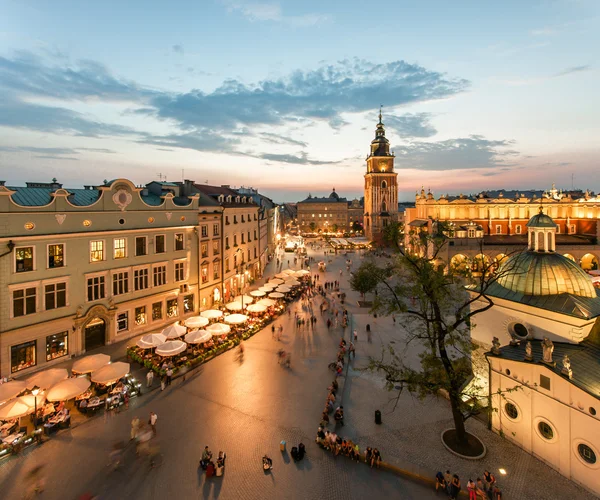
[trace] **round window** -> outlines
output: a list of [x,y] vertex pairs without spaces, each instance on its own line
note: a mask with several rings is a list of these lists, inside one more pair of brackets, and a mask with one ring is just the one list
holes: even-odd
[[148,220],[149,223],[154,223],[155,219],[153,217],[149,217]]
[[118,221],[120,225],[126,224],[125,223],[125,219],[121,218],[122,219],[118,219],[120,220]]
[[538,429],[540,433],[544,438],[548,440],[552,440],[554,436],[554,432],[552,428],[548,423],[544,421],[540,421],[538,425]]
[[24,228],[27,230],[33,230],[35,228],[35,224],[32,222],[27,222],[26,224],[25,222]]
[[515,335],[521,338],[526,338],[529,334],[527,327],[520,323],[515,323],[512,328]]
[[596,455],[594,451],[587,445],[583,443],[580,443],[577,449],[580,456],[584,461],[590,464],[596,464]]
[[513,403],[507,402],[505,405],[505,411],[508,417],[514,420],[518,418],[519,413],[517,408]]
[[86,227],[90,227],[92,224],[93,223],[89,220],[85,220],[84,219],[83,224]]
[[506,375],[510,376],[511,374],[511,373],[510,369],[506,369],[505,371]]
[[589,409],[589,413],[594,416],[597,414],[595,413],[597,413],[595,408],[594,407],[590,407]]

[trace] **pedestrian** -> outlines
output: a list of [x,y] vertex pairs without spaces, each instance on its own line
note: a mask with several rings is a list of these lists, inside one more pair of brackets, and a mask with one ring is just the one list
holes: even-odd
[[372,449],[369,447],[367,447],[365,453],[365,463],[370,464],[372,456]]
[[444,475],[444,476],[446,487],[447,494],[450,495],[450,487],[452,480],[452,476],[449,470],[448,469]]
[[492,490],[494,485],[496,481],[495,477],[493,474],[486,470],[485,472],[484,470],[484,490],[489,499],[493,498],[492,497]]
[[450,497],[452,500],[456,500],[461,490],[461,486],[458,474],[454,474],[452,480],[450,487]]
[[152,429],[153,436],[155,437],[157,434],[156,426],[157,418],[158,418],[156,413],[152,412],[150,412],[150,415],[148,423],[149,423]]
[[146,376],[147,382],[147,386],[148,388],[152,386],[154,377],[154,373],[152,369],[150,369],[147,374]]
[[353,342],[350,342],[349,347],[349,355],[348,353],[349,358],[349,360],[351,356],[356,357],[355,350],[355,346]]
[[469,479],[467,483],[467,488],[469,495],[469,500],[477,500],[476,486],[472,479]]
[[170,386],[172,381],[173,371],[172,367],[170,365],[167,369],[166,374],[167,379],[166,382],[167,386]]
[[444,474],[440,471],[438,471],[436,475],[436,494],[441,487],[442,491],[447,491],[446,483],[444,478]]
[[162,376],[161,379],[161,391],[164,391],[166,386],[166,376]]
[[276,338],[275,337],[275,325],[273,324],[271,328],[272,334],[272,339]]
[[138,416],[135,416],[132,420],[131,425],[131,429],[130,440],[133,440],[137,438],[138,433],[140,425],[140,420]]

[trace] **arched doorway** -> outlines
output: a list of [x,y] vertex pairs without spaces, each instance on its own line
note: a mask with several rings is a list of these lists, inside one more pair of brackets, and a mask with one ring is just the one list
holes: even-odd
[[469,259],[463,254],[457,254],[452,257],[450,262],[450,266],[452,270],[459,271],[466,271],[469,267]]
[[588,253],[583,256],[581,260],[581,268],[587,271],[590,270],[598,270],[599,268],[599,263],[598,258],[594,255],[590,253]]
[[487,270],[490,264],[489,259],[486,255],[482,254],[477,254],[474,258],[472,262],[472,271],[482,273]]
[[96,317],[86,324],[84,328],[84,347],[86,351],[88,351],[105,345],[106,341],[106,320]]

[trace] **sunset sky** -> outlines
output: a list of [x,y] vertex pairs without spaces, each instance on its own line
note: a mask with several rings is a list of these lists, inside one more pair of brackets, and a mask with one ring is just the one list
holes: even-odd
[[350,199],[362,195],[365,161],[381,104],[399,175],[399,200],[410,200],[422,185],[436,193],[472,193],[483,189],[571,187],[600,191],[600,3],[596,0],[417,1],[313,1],[247,2],[243,0],[148,1],[0,0],[0,178],[10,185],[56,178],[67,187],[101,183],[103,179],[126,177],[141,185],[162,176],[175,181],[183,177],[213,184],[253,186],[277,201],[293,201],[335,190]]

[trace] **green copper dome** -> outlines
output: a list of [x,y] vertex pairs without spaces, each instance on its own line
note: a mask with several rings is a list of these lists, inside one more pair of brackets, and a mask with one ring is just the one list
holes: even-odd
[[527,227],[532,228],[556,228],[557,226],[551,217],[543,213],[541,207],[539,213],[531,218],[526,225]]
[[[597,294],[590,278],[579,266],[568,258],[556,253],[546,253],[527,251],[512,256],[505,260],[500,267],[497,283],[508,290],[526,295],[542,296],[547,295],[556,295],[566,293],[582,297],[596,298]],[[533,218],[542,216],[547,217],[543,214],[539,214]],[[553,223],[552,219],[548,218]]]

